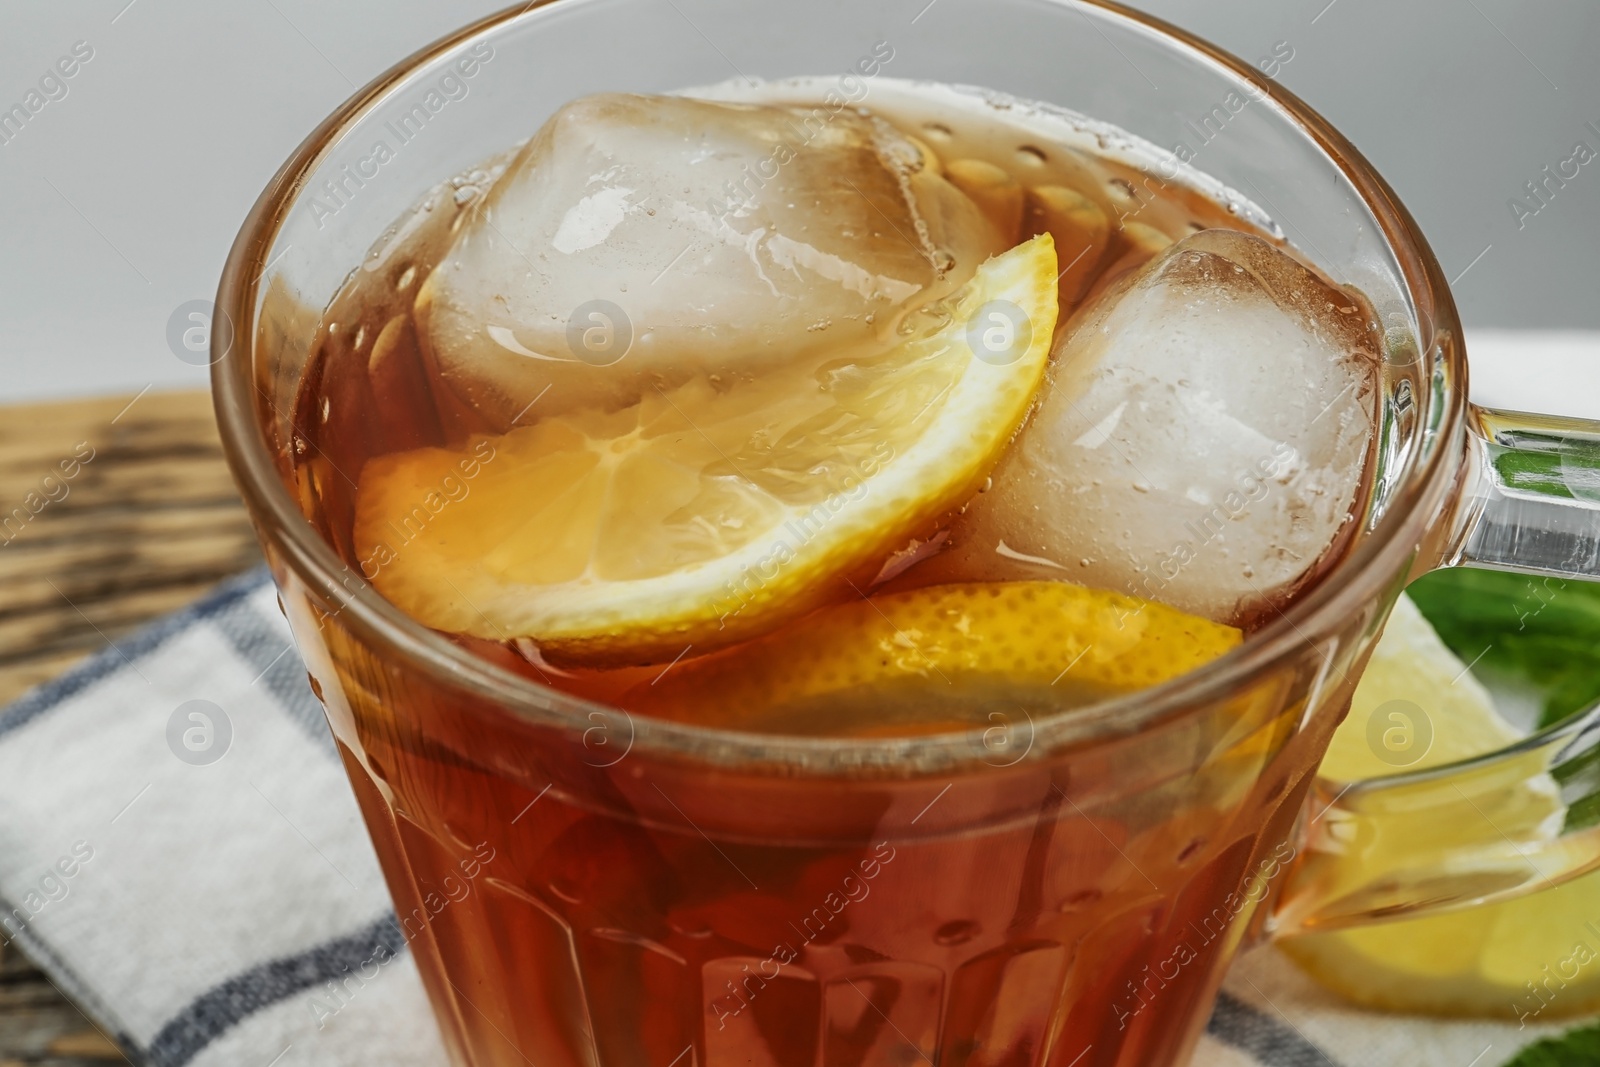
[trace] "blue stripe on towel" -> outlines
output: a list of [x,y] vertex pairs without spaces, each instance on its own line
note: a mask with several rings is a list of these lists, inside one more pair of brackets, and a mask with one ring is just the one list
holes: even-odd
[[34,689],[0,712],[0,738],[17,729],[125,666],[148,655],[172,638],[243,599],[270,581],[270,572],[263,566],[224,583],[213,592],[189,607],[156,621],[93,655],[82,664],[63,675]]
[[1259,1062],[1277,1067],[1339,1067],[1330,1056],[1304,1038],[1299,1032],[1223,991],[1219,995],[1207,1032],[1217,1040],[1245,1052]]
[[[160,1028],[144,1055],[157,1067],[183,1067],[217,1037],[259,1011],[302,991],[317,989],[330,981],[337,984],[369,963],[382,963],[404,951],[407,940],[392,913],[354,934],[326,942],[301,954],[265,962],[229,979],[200,996]],[[388,951],[383,961],[376,958],[383,949]]]

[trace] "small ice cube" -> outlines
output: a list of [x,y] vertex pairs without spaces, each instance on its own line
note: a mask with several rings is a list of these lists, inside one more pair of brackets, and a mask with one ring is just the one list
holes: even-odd
[[1366,300],[1335,286],[1260,238],[1211,229],[1177,243],[1087,307],[1058,341],[1041,405],[997,469],[990,489],[977,497],[951,528],[952,551],[935,563],[944,577],[998,577],[1039,565],[1018,562],[1018,555],[1079,564],[1073,580],[1158,600],[1214,620],[1238,620],[1284,600],[1327,552],[1352,516],[1374,429],[1378,332]]
[[417,308],[425,342],[446,381],[492,418],[505,421],[548,386],[556,406],[619,405],[635,401],[643,390],[703,373],[757,373],[774,363],[816,352],[843,353],[891,343],[902,312],[935,299],[963,283],[986,257],[1003,250],[1001,237],[970,200],[941,176],[937,160],[886,122],[859,111],[717,103],[681,97],[609,94],[583,97],[563,107],[517,155],[493,189],[468,211],[451,248],[420,293]]

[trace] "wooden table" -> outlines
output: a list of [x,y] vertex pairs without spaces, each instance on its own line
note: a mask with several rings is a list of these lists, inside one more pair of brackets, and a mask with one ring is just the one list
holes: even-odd
[[[219,580],[261,562],[254,538],[221,456],[207,392],[145,394],[0,409],[0,522],[11,515],[11,525],[0,525],[0,705],[7,702],[143,622],[191,602]],[[117,1047],[66,1001],[16,947],[0,944],[0,1067],[76,1067],[125,1061]],[[60,462],[86,455],[85,444],[94,456],[69,480],[45,483],[46,475],[61,475]],[[30,516],[25,522],[12,512],[20,506]]]

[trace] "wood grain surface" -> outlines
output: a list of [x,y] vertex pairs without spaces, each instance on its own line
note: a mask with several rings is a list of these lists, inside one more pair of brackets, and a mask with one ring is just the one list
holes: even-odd
[[[221,455],[207,392],[141,394],[43,405],[0,407],[0,705],[152,618],[187,604],[219,581],[261,561],[256,542]],[[0,941],[0,1067],[81,1067],[126,1061],[118,1049],[53,988],[17,947]]]

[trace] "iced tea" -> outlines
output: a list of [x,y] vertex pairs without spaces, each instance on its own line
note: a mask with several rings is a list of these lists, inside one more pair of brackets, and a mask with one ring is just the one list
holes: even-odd
[[[1292,852],[1284,842],[1332,722],[1303,722],[1310,694],[1337,704],[1349,683],[1291,663],[1201,715],[1074,744],[1105,725],[1104,701],[1168,682],[1225,654],[1319,581],[1351,535],[1374,442],[1377,327],[1366,301],[1299,259],[1257,207],[1190,168],[1160,169],[1129,135],[1069,113],[976,91],[876,78],[863,100],[841,103],[830,79],[573,101],[524,144],[439,184],[382,239],[328,306],[296,403],[295,480],[303,511],[348,563],[396,605],[488,662],[587,703],[581,731],[496,714],[372,653],[332,615],[305,620],[325,641],[307,654],[448,1043],[461,1064],[622,1065],[1177,1064],[1194,1044],[1193,1006],[1207,1002]],[[878,756],[842,770],[809,765],[794,739],[878,739]],[[659,723],[708,728],[703,752],[634,742]],[[951,764],[951,734],[972,758]]]

